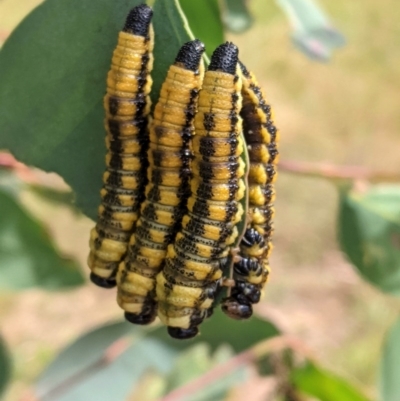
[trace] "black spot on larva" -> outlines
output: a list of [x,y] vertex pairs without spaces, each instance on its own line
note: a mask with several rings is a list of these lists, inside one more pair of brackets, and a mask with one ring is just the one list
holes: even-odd
[[123,31],[138,36],[147,37],[150,24],[153,13],[152,9],[148,6],[144,4],[135,7],[130,11],[128,15],[124,26]]
[[211,131],[215,128],[214,115],[214,114],[210,112],[206,112],[205,114],[204,112],[204,117],[203,124],[205,128],[207,131]]
[[117,170],[122,169],[123,165],[123,163],[122,159],[120,155],[116,153],[112,153],[111,156],[109,163],[109,167]]
[[273,123],[270,120],[266,125],[268,131],[273,139],[275,138],[277,130]]
[[120,136],[120,126],[119,122],[114,120],[108,119],[107,122],[108,130],[110,134],[113,138],[116,138]]
[[112,96],[110,96],[109,99],[109,110],[111,115],[116,115],[118,112],[119,105],[119,101],[120,99],[116,97]]
[[239,60],[238,62],[240,67],[243,74],[246,78],[250,78],[250,73],[242,62]]
[[160,192],[159,188],[157,186],[153,186],[150,190],[147,196],[147,199],[151,202],[157,202],[161,199]]

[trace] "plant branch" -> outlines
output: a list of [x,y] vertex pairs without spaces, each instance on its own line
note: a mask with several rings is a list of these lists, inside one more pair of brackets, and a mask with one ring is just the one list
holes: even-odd
[[230,373],[241,367],[255,362],[268,354],[290,348],[309,359],[314,359],[307,347],[296,338],[292,336],[280,336],[260,342],[251,348],[242,352],[223,363],[216,366],[205,374],[195,379],[172,391],[168,394],[156,401],[178,401],[183,400],[188,396],[193,394],[224,377]]
[[400,182],[400,174],[396,172],[383,171],[373,170],[369,168],[357,166],[340,166],[324,163],[299,162],[286,160],[279,162],[279,170],[290,173],[316,177],[343,180],[364,180],[374,182]]

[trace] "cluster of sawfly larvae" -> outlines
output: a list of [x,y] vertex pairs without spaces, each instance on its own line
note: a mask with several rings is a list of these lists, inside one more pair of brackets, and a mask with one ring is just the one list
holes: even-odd
[[[100,287],[110,288],[117,285],[117,302],[124,311],[127,320],[136,324],[149,324],[158,316],[173,338],[186,339],[196,335],[203,320],[211,316],[217,297],[224,286],[228,287],[227,295],[221,302],[222,310],[233,319],[248,319],[252,314],[252,305],[259,301],[269,273],[269,257],[272,247],[274,184],[276,173],[278,132],[274,125],[271,108],[266,102],[255,78],[238,59],[238,48],[228,41],[213,52],[207,71],[203,65],[204,45],[197,39],[183,45],[168,71],[151,119],[149,115],[150,101],[153,37],[151,22],[152,10],[146,4],[131,9],[113,55],[105,99],[107,156],[97,224],[91,232],[88,263],[91,270],[91,280]],[[245,221],[243,232],[238,232],[238,223]]]

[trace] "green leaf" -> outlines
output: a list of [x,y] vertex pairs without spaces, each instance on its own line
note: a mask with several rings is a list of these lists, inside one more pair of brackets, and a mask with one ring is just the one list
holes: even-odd
[[10,194],[0,187],[0,264],[0,289],[21,289],[33,287],[39,287],[51,290],[79,285],[84,282],[79,266],[73,261],[59,256],[48,233],[43,226],[29,215],[16,201]]
[[152,75],[153,79],[152,96],[153,106],[158,98],[162,83],[165,79],[168,69],[173,62],[181,46],[186,42],[194,39],[194,36],[190,29],[185,16],[180,6],[179,0],[155,0],[153,8],[154,12],[153,17],[153,24],[155,32],[155,41],[154,54],[155,60]]
[[[36,387],[36,394],[44,401],[69,401],[74,399],[95,399],[99,401],[110,399],[117,401],[125,399],[129,389],[133,389],[139,379],[147,369],[152,368],[164,374],[171,374],[172,369],[179,369],[181,379],[174,382],[176,385],[204,373],[209,367],[226,360],[232,355],[232,351],[225,349],[227,343],[235,352],[240,352],[257,342],[279,334],[278,330],[270,323],[254,317],[249,322],[241,323],[228,319],[221,311],[216,311],[215,316],[209,319],[201,326],[202,334],[191,341],[178,341],[170,338],[165,327],[145,328],[124,322],[115,322],[97,328],[82,336],[62,351],[41,375]],[[239,369],[208,390],[214,395],[221,395],[235,382],[243,379],[243,371]],[[134,336],[135,343],[119,357],[113,360],[107,358],[110,349],[118,340],[128,336]],[[181,350],[188,350],[189,355],[195,355],[199,363],[189,371],[181,366],[187,366],[188,359],[183,356],[181,362],[175,362]],[[191,351],[192,346],[207,343],[206,351],[207,357],[204,356],[204,345]],[[204,399],[206,393],[199,393],[199,401]],[[214,352],[213,357],[209,356],[209,352]]]
[[[9,149],[21,162],[60,174],[76,193],[77,206],[90,217],[96,218],[105,155],[103,119],[104,113],[102,104],[112,52],[116,44],[118,32],[122,27],[129,9],[143,2],[142,0],[121,0],[117,1],[101,0],[47,0],[30,14],[9,37],[0,52],[0,148]],[[176,0],[156,0],[154,7],[154,22],[156,37],[153,101],[157,99],[161,83],[165,76],[167,68],[174,59],[180,46],[191,38],[188,27],[184,27],[184,17]]]
[[331,56],[332,51],[336,48],[345,45],[345,40],[343,36],[332,24],[327,16],[317,3],[312,0],[276,0],[286,14],[292,26],[293,30],[292,39],[295,45],[309,57],[321,61],[327,61]]
[[245,0],[223,0],[223,7],[224,11],[223,14],[223,20],[227,28],[231,31],[236,33],[240,33],[246,31],[252,25],[253,19],[249,11]]
[[[54,362],[50,364],[39,380],[36,386],[36,393],[41,400],[64,401],[87,400],[95,399],[99,401],[121,401],[125,400],[145,372],[149,369],[153,369],[164,374],[172,368],[172,364],[176,357],[176,352],[172,349],[168,349],[158,341],[148,338],[139,338],[144,332],[143,328],[124,322],[116,322],[97,328],[81,337],[61,352]],[[137,340],[119,356],[114,359],[110,358],[110,346],[115,346],[115,342],[128,335],[137,335]]]
[[38,394],[45,394],[70,378],[79,374],[89,368],[101,358],[106,349],[119,339],[129,334],[133,334],[136,332],[140,332],[140,328],[124,321],[117,321],[119,322],[108,323],[84,334],[75,341],[60,352],[55,359],[46,369],[42,374],[37,383],[36,388]]
[[291,375],[291,380],[294,386],[299,390],[308,395],[316,398],[321,401],[369,401],[369,399],[365,396],[355,387],[344,379],[337,376],[330,372],[321,369],[309,361],[302,367],[294,370]]
[[200,39],[206,45],[206,54],[210,57],[215,48],[224,42],[224,38],[223,25],[221,19],[219,6],[217,0],[204,0],[200,1],[186,0],[180,0],[180,3],[188,21],[191,29],[195,37]]
[[228,344],[233,348],[235,352],[241,352],[258,342],[279,335],[279,330],[271,323],[254,316],[250,320],[241,322],[230,319],[221,311],[219,306],[217,306],[212,316],[203,323],[200,327],[201,334],[190,340],[183,341],[170,338],[167,334],[165,327],[160,327],[150,334],[155,338],[160,339],[167,344],[178,349],[183,349],[190,345],[202,342],[208,343],[213,351],[223,344]]
[[383,349],[382,358],[380,366],[380,392],[382,401],[398,401],[400,392],[400,383],[399,379],[400,375],[400,317],[387,334]]
[[11,376],[11,358],[6,345],[2,337],[0,335],[0,397],[4,392],[10,380]]
[[341,194],[339,216],[339,238],[342,249],[365,279],[382,290],[395,295],[400,295],[400,186],[390,185],[373,186],[366,194],[358,194],[354,192]]

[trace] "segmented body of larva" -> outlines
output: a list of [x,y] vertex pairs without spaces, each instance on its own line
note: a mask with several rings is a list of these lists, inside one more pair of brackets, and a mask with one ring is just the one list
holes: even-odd
[[242,94],[243,98],[243,104],[241,112],[245,140],[247,144],[250,161],[250,166],[248,178],[249,186],[249,192],[248,225],[239,246],[239,253],[234,257],[233,276],[236,285],[231,289],[231,295],[222,301],[222,310],[229,316],[235,319],[248,319],[252,314],[252,304],[258,303],[269,274],[269,258],[272,248],[271,240],[273,229],[272,221],[274,213],[273,203],[275,198],[274,182],[277,176],[277,169],[278,155],[277,144],[279,140],[279,133],[274,124],[271,107],[267,104],[260,88],[253,74],[248,71],[244,65],[240,63],[243,80]]
[[101,204],[98,210],[98,220],[90,235],[90,253],[88,259],[88,264],[91,270],[91,280],[99,286],[109,288],[115,286],[115,277],[118,266],[126,252],[130,235],[137,219],[141,201],[143,197],[146,173],[146,153],[148,145],[148,122],[151,102],[149,96],[152,83],[150,75],[153,63],[153,30],[151,25],[152,9],[145,5],[139,5],[130,11],[123,29],[119,34],[117,46],[113,54],[111,67],[107,79],[107,92],[104,98],[104,103],[106,114],[105,127],[107,132],[106,143],[108,151],[106,158],[106,170],[103,176],[103,187],[101,191]]
[[188,210],[182,221],[182,226],[173,243],[169,245],[164,268],[157,276],[158,315],[162,322],[168,326],[169,334],[173,337],[183,339],[195,336],[199,332],[198,325],[212,313],[212,305],[222,277],[222,270],[229,252],[229,247],[237,236],[235,225],[241,218],[243,212],[240,201],[244,194],[244,184],[242,178],[244,174],[244,163],[240,157],[243,147],[241,138],[242,124],[239,114],[242,105],[241,92],[242,82],[237,70],[238,48],[230,43],[225,43],[217,48],[212,56],[209,68],[205,75],[202,89],[200,93],[198,111],[195,117],[196,136],[193,141],[194,160],[192,166],[191,195],[188,200]]
[[136,324],[148,324],[156,317],[155,285],[156,275],[162,269],[168,245],[173,239],[186,207],[187,198],[189,194],[190,165],[192,157],[190,141],[194,131],[194,118],[197,108],[198,95],[204,76],[202,57],[204,46],[199,40],[194,40],[182,46],[173,65],[169,68],[166,79],[162,86],[159,100],[155,108],[153,120],[150,127],[150,148],[148,154],[149,161],[148,176],[149,182],[146,188],[146,198],[141,207],[141,214],[130,242],[126,259],[121,265],[117,278],[118,286],[118,303],[125,312],[126,320]]

